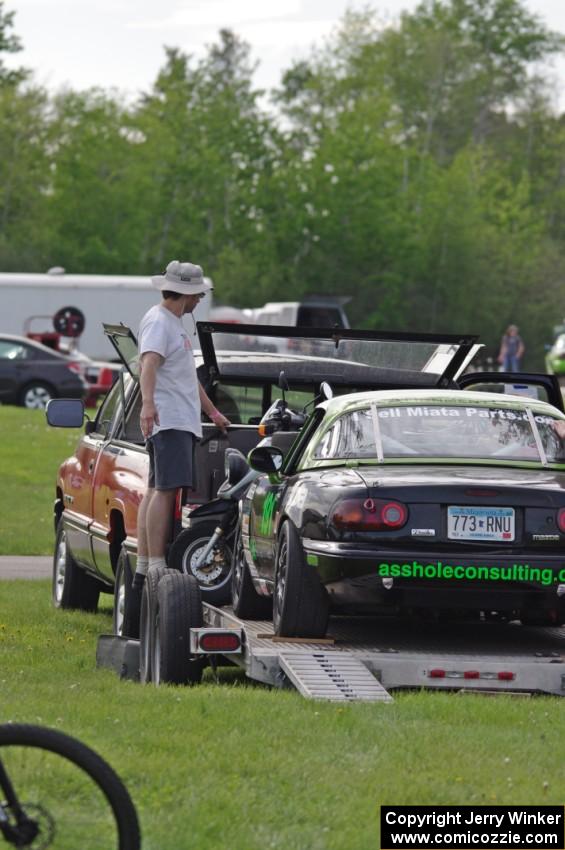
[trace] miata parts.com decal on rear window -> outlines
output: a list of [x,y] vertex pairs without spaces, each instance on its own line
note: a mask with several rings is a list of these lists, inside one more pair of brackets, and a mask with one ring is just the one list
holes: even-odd
[[[504,408],[495,408],[420,406],[402,406],[400,407],[378,408],[377,412],[380,419],[395,418],[417,418],[421,417],[436,418],[456,417],[470,419],[468,418],[495,419],[514,421],[528,421],[528,415],[526,411],[516,410],[511,410]],[[545,415],[534,415],[535,421],[541,424],[549,424],[554,421],[552,417]]]

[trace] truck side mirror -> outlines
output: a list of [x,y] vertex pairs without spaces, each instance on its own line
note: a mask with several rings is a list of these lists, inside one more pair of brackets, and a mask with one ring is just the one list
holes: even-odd
[[46,406],[46,417],[49,425],[55,427],[78,428],[82,427],[84,421],[85,409],[83,399],[51,399]]

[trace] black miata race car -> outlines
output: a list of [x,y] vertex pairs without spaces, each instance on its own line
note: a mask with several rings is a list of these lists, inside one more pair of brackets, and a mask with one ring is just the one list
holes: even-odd
[[[255,447],[248,458],[260,475],[243,497],[235,549],[232,592],[235,613],[242,618],[264,617],[272,604],[275,631],[278,635],[316,638],[325,635],[330,613],[429,613],[518,619],[529,625],[560,625],[565,622],[565,449],[554,423],[565,419],[562,400],[552,376],[471,374],[459,378],[452,363],[461,353],[459,345],[441,346],[421,367],[421,390],[409,365],[410,347],[398,343],[390,348],[397,387],[403,385],[399,372],[405,371],[407,389],[386,389],[387,366],[375,366],[383,375],[383,390],[342,394],[319,403],[286,453],[275,445]],[[369,345],[341,338],[335,346],[351,364],[352,384],[358,361],[366,364]],[[429,383],[430,370],[436,375],[435,389]]]

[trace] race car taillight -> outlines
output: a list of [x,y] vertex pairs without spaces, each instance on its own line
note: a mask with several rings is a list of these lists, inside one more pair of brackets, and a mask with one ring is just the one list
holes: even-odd
[[557,523],[558,527],[561,532],[565,533],[565,508],[561,508],[558,512],[557,517]]
[[351,531],[367,531],[390,530],[400,528],[405,525],[408,517],[408,508],[401,502],[368,498],[364,500],[360,499],[348,499],[338,503],[334,508],[329,519],[330,523],[339,529]]
[[382,507],[382,521],[387,527],[394,528],[401,527],[406,523],[407,515],[407,509],[403,504],[396,502],[389,502]]

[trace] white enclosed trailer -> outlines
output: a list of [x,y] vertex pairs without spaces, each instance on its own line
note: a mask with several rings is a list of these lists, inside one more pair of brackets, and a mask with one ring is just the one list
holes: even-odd
[[[28,332],[54,331],[50,319],[62,308],[75,307],[85,316],[85,328],[78,342],[77,348],[94,359],[107,360],[115,354],[103,332],[103,323],[118,324],[122,322],[136,330],[144,313],[153,305],[159,302],[159,293],[152,285],[150,276],[108,275],[86,275],[66,274],[63,270],[55,269],[45,274],[25,273],[0,273],[0,333],[24,335]],[[194,313],[195,321],[208,320],[212,299],[208,296],[201,300]],[[196,328],[188,316],[184,323],[189,333]]]

